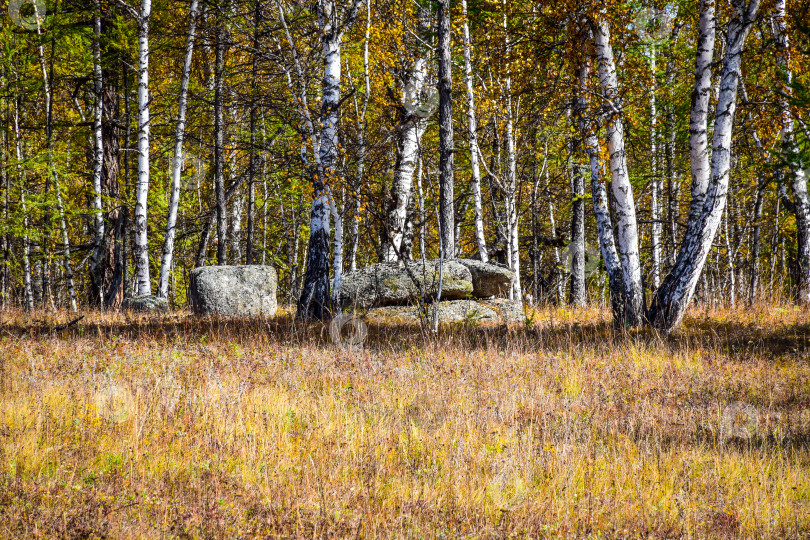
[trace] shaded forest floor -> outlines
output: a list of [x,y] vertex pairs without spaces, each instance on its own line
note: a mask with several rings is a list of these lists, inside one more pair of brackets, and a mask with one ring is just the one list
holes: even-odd
[[692,312],[681,331],[668,337],[647,331],[622,333],[612,330],[608,313],[597,307],[575,311],[553,308],[536,311],[529,325],[480,327],[472,323],[444,327],[439,338],[425,337],[418,327],[372,326],[363,350],[335,347],[325,326],[295,324],[288,315],[265,321],[200,320],[183,313],[158,316],[89,313],[75,325],[57,330],[72,314],[0,313],[0,537],[139,538],[532,536],[554,538],[809,537],[810,526],[810,313],[787,306]]

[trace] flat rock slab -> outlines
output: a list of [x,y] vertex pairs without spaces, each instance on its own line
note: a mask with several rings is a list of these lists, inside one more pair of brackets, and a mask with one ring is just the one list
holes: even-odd
[[[339,293],[341,305],[365,308],[384,306],[415,304],[424,287],[426,299],[430,300],[436,297],[439,284],[439,260],[415,261],[407,263],[407,267],[398,263],[382,263],[369,266],[345,275],[342,280]],[[461,299],[471,297],[473,292],[472,275],[466,266],[453,261],[444,261],[442,267],[442,299]]]
[[168,311],[169,305],[167,300],[153,295],[142,295],[125,299],[122,304],[122,309],[126,311],[132,311],[148,313],[163,312]]
[[[443,301],[439,303],[439,323],[451,323],[468,322],[472,324],[485,323],[521,323],[525,321],[525,316],[522,304],[505,299],[494,299],[490,300],[463,300]],[[403,322],[418,322],[418,306],[387,306],[370,309],[364,318],[369,322],[378,323]],[[431,318],[433,306],[429,306],[429,311]]]
[[502,294],[508,294],[515,278],[514,272],[502,266],[471,259],[454,259],[454,261],[465,266],[471,273],[473,288],[473,294],[479,298],[485,298],[495,296]]
[[192,310],[198,315],[215,315],[225,317],[266,317],[275,315],[277,308],[277,273],[274,267],[259,265],[245,265],[243,266],[215,266],[195,268],[190,274],[189,299]]

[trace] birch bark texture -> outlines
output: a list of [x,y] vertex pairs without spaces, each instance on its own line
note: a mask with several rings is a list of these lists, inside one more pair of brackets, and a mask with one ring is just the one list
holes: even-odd
[[94,87],[93,136],[93,163],[92,186],[93,200],[92,204],[93,212],[93,249],[91,255],[91,278],[94,282],[93,290],[98,291],[98,298],[90,299],[94,304],[97,300],[99,306],[104,306],[103,287],[104,272],[103,263],[104,225],[102,191],[102,169],[104,157],[104,144],[102,131],[103,109],[103,75],[101,63],[101,8],[100,1],[97,1],[94,20],[93,63]]
[[[314,192],[310,218],[310,234],[304,283],[297,307],[297,314],[299,318],[323,320],[330,315],[329,273],[330,205],[331,192],[329,187],[335,176],[338,156],[338,109],[340,97],[342,39],[345,31],[355,23],[362,0],[355,0],[347,10],[339,10],[334,0],[320,0],[318,6],[318,24],[321,35],[321,46],[323,65],[323,76],[321,86],[322,98],[320,120],[320,135],[316,151],[317,159],[315,166],[309,169]],[[301,75],[302,92],[305,89]],[[288,32],[288,41],[292,42]]]
[[[656,293],[648,315],[651,324],[668,332],[680,323],[690,302],[716,235],[726,203],[729,181],[732,131],[745,41],[759,9],[759,0],[733,0],[733,16],[728,25],[725,52],[722,62],[718,100],[715,111],[712,150],[709,169],[703,169],[702,139],[691,140],[692,136],[705,137],[705,114],[695,108],[702,101],[693,99],[694,130],[690,125],[690,145],[693,173],[693,197],[705,185],[700,212],[690,207],[690,220],[675,264]],[[695,88],[701,92],[710,85],[703,86],[703,82],[710,79],[710,75],[704,78],[701,70],[703,61],[711,62],[711,53],[702,48],[714,34],[713,0],[705,0],[701,3],[700,32]]]
[[[588,83],[590,67],[585,58],[579,60],[575,75],[577,86],[573,107],[574,115],[588,160],[591,180],[592,204],[596,221],[601,253],[608,279],[613,317],[615,322],[624,320],[624,292],[621,265],[615,243],[612,220],[610,214],[606,189],[600,174],[601,169],[599,140],[596,135],[598,127],[589,111],[587,96],[589,92]],[[587,37],[583,35],[581,42],[585,49]]]
[[185,158],[183,151],[185,132],[188,90],[196,29],[196,21],[199,8],[199,0],[192,0],[189,15],[189,28],[186,41],[184,61],[180,85],[180,92],[178,100],[178,116],[175,130],[174,153],[170,169],[171,188],[165,236],[162,254],[158,286],[158,297],[167,298],[169,282],[174,250],[174,242],[181,187],[181,177],[182,169]]
[[454,149],[452,107],[451,41],[450,0],[438,0],[437,25],[438,42],[437,46],[438,66],[439,122],[439,144],[440,148],[439,175],[440,192],[439,199],[439,219],[441,243],[443,253],[453,256],[456,244],[455,237],[454,180]]
[[478,144],[477,129],[477,121],[475,105],[474,80],[472,70],[472,49],[466,0],[462,0],[463,30],[464,66],[467,108],[467,134],[470,153],[471,183],[471,189],[473,197],[476,243],[480,260],[486,263],[489,259],[484,231],[481,186],[481,177],[479,161],[481,160],[481,152]]
[[627,326],[640,326],[644,320],[644,302],[638,239],[638,231],[633,191],[628,172],[624,140],[623,109],[619,92],[616,68],[610,38],[610,30],[608,22],[601,19],[593,28],[595,51],[598,62],[599,79],[604,97],[605,117],[605,127],[611,177],[611,190],[614,200],[614,208],[616,219],[616,236],[621,264],[624,294],[623,301],[625,305],[623,312],[624,322]]
[[505,138],[507,157],[507,177],[504,193],[507,223],[507,234],[508,244],[507,248],[509,267],[515,274],[509,298],[522,302],[522,290],[520,278],[519,223],[517,192],[517,162],[515,138],[514,115],[512,96],[512,79],[510,59],[512,49],[508,26],[507,5],[505,0],[503,0],[503,19],[504,41],[506,57],[505,102],[506,117]]
[[789,182],[792,194],[792,209],[796,220],[797,242],[796,266],[798,282],[797,300],[802,304],[810,304],[810,198],[808,194],[807,177],[796,142],[793,117],[789,104],[789,98],[792,93],[792,71],[789,38],[785,18],[787,0],[777,0],[772,29],[777,46],[777,63],[784,75],[779,94],[778,103],[781,115],[781,140],[783,157],[787,163]]
[[214,181],[216,216],[217,242],[217,265],[227,265],[228,218],[227,213],[227,204],[225,199],[224,174],[225,149],[224,98],[223,80],[225,67],[225,58],[226,36],[225,23],[221,18],[225,15],[221,12],[214,15],[217,17],[215,35],[214,100]]
[[135,238],[134,251],[136,267],[136,294],[141,295],[147,295],[151,294],[147,224],[147,210],[150,175],[150,120],[149,97],[149,58],[150,52],[149,39],[151,8],[151,0],[142,0],[141,8],[138,14],[139,31],[138,40],[139,45],[138,84],[138,150],[137,154],[138,176],[136,195],[135,218]]
[[409,209],[413,201],[413,180],[420,149],[421,139],[427,125],[427,119],[420,114],[421,107],[418,106],[421,101],[427,77],[427,59],[421,54],[416,60],[406,79],[404,101],[406,101],[400,109],[400,117],[397,127],[397,146],[395,166],[387,214],[386,233],[383,245],[383,262],[393,262],[406,258],[403,248],[403,239],[405,235]]

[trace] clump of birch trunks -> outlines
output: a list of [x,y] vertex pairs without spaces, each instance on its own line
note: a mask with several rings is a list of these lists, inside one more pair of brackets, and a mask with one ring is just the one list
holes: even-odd
[[783,538],[810,535],[810,316],[797,309],[759,306],[745,311],[691,311],[680,332],[667,336],[647,330],[631,333],[616,332],[606,308],[530,310],[527,325],[447,325],[437,337],[424,335],[418,326],[372,324],[363,348],[334,346],[326,325],[297,323],[287,316],[260,322],[192,318],[189,314],[87,314],[80,322],[62,329],[69,314],[3,313],[0,343],[0,537],[223,538],[297,536],[484,536],[674,538],[678,537]]

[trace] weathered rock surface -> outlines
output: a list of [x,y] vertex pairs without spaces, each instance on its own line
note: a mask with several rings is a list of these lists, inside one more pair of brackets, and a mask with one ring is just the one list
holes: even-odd
[[247,265],[243,266],[215,266],[195,268],[190,275],[189,299],[192,310],[199,315],[214,315],[229,317],[273,316],[277,310],[277,273],[274,267],[259,265]]
[[[523,323],[525,317],[522,304],[505,299],[494,299],[490,300],[463,300],[443,301],[439,303],[439,322],[448,323],[468,322],[472,324],[483,323]],[[385,306],[370,309],[364,318],[370,322],[418,322],[418,306]],[[433,307],[430,306],[431,317]]]
[[142,295],[125,299],[122,304],[122,309],[124,310],[142,312],[148,313],[168,311],[169,305],[167,300],[153,295]]
[[471,273],[473,288],[473,294],[479,298],[484,298],[508,293],[515,278],[514,272],[502,266],[471,259],[456,259],[453,261],[465,266]]
[[[439,260],[430,260],[424,262],[420,261],[409,262],[407,269],[398,263],[382,263],[368,266],[345,275],[342,280],[339,293],[341,305],[366,308],[380,306],[412,304],[416,303],[424,286],[427,299],[436,298],[439,282]],[[472,276],[466,266],[453,261],[444,261],[442,271],[442,300],[462,299],[471,296],[473,291]]]

